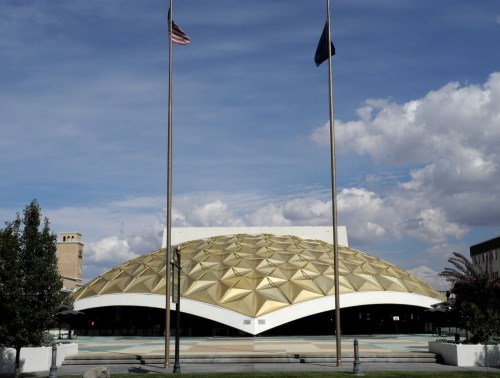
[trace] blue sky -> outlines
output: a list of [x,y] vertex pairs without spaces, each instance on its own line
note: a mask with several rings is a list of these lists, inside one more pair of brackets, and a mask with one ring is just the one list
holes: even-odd
[[[468,253],[469,245],[500,235],[500,154],[500,3],[495,0],[379,0],[332,0],[332,33],[337,53],[333,61],[335,105],[339,223],[347,226],[351,246],[401,266],[440,288],[443,284],[437,277],[453,251]],[[84,279],[89,279],[122,262],[160,247],[166,201],[166,166],[168,79],[167,0],[5,1],[0,2],[0,172],[0,222],[11,220],[35,197],[56,232],[82,232],[85,245]],[[174,224],[178,226],[240,226],[329,225],[331,213],[328,138],[328,92],[326,63],[317,68],[312,60],[326,17],[325,0],[174,0],[174,20],[192,39],[190,46],[174,46]]]

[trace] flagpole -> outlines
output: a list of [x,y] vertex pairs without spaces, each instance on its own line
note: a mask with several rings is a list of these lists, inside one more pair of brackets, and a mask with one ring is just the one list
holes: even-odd
[[339,275],[338,252],[337,212],[336,187],[336,171],[335,148],[334,119],[334,109],[332,67],[332,50],[331,41],[330,18],[330,0],[327,0],[328,43],[328,54],[329,96],[330,130],[331,181],[332,197],[332,212],[333,234],[333,247],[334,269],[335,304],[335,322],[336,344],[336,359],[337,367],[342,366],[341,345],[340,309],[339,290]]
[[173,68],[173,64],[172,60],[173,56],[172,26],[173,14],[173,1],[170,0],[169,8],[170,10],[170,18],[168,19],[169,37],[169,71],[168,94],[168,134],[167,165],[167,201],[166,224],[166,247],[165,290],[165,357],[164,367],[169,368],[170,342],[170,276],[171,266],[170,262],[171,258],[171,223],[172,201],[172,90]]

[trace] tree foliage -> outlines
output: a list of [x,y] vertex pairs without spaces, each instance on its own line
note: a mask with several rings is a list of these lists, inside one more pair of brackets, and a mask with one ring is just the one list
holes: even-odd
[[452,293],[456,296],[452,307],[452,311],[458,326],[469,331],[473,334],[470,341],[480,343],[486,343],[493,335],[500,335],[500,282],[498,278],[493,278],[490,271],[484,270],[479,266],[473,265],[466,257],[459,253],[453,252],[453,256],[448,261],[453,267],[451,268],[447,267],[439,274],[452,284]]
[[22,218],[18,213],[14,221],[6,223],[5,228],[0,231],[0,345],[17,349],[16,364],[18,366],[18,353],[22,346],[40,346],[43,336],[53,318],[56,306],[62,301],[61,291],[62,283],[58,270],[56,251],[56,235],[51,232],[49,222],[47,218],[41,221],[41,209],[34,199],[24,210]]

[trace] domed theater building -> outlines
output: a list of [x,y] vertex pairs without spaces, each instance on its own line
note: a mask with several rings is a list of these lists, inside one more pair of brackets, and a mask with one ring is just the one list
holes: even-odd
[[[179,245],[182,266],[180,290],[181,329],[184,336],[275,335],[318,335],[333,334],[335,329],[334,275],[332,237],[332,227],[253,227],[247,228],[181,228],[172,230],[172,251]],[[341,327],[343,334],[414,332],[425,332],[430,330],[425,311],[432,305],[446,300],[444,296],[406,271],[376,257],[348,247],[346,229],[339,226],[339,266]],[[77,328],[81,334],[108,335],[163,335],[165,320],[165,292],[166,252],[164,248],[129,261],[108,271],[84,285],[72,295],[76,309],[86,313]],[[175,311],[176,304],[171,303],[171,312]],[[171,328],[175,327],[173,312]]]

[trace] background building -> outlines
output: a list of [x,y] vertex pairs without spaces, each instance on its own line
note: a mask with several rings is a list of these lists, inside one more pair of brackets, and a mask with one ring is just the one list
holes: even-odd
[[57,243],[57,249],[58,269],[63,281],[63,291],[68,292],[73,292],[82,286],[83,253],[84,244],[82,242],[80,233],[60,233]]
[[499,277],[500,267],[500,237],[496,237],[496,238],[485,241],[470,247],[470,256],[474,265],[479,266],[485,271],[490,273],[493,277]]

